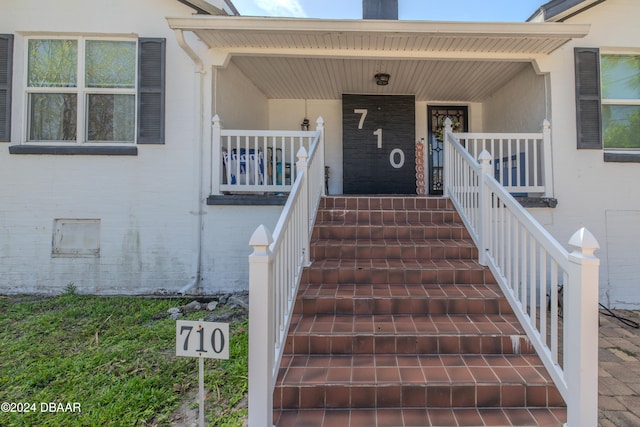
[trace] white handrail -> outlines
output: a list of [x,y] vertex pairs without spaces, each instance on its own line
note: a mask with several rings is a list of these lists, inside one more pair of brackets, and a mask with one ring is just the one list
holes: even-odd
[[263,427],[272,425],[273,395],[276,380],[303,268],[309,264],[309,243],[319,202],[324,193],[324,121],[319,117],[315,137],[308,150],[302,145],[297,152],[297,173],[289,196],[272,235],[264,225],[260,225],[253,234],[249,243],[253,248],[253,252],[249,257],[249,395],[249,427]]
[[489,267],[557,387],[567,404],[567,427],[597,426],[598,372],[598,277],[599,261],[592,254],[599,247],[596,240],[585,228],[577,231],[568,243],[574,248],[570,254],[532,217],[494,177],[491,164],[492,157],[486,149],[481,152],[477,163],[452,132],[451,121],[447,119],[445,131],[445,195],[449,197],[461,216],[479,250],[479,262]]

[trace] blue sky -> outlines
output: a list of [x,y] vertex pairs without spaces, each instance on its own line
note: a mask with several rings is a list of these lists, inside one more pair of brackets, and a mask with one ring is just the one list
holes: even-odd
[[[523,22],[528,18],[543,4],[549,0],[457,0],[450,2],[439,0],[399,0],[399,19],[404,20],[468,21],[507,22]],[[362,15],[362,0],[231,0],[242,15],[249,16],[307,17],[312,18],[335,19],[360,19]]]

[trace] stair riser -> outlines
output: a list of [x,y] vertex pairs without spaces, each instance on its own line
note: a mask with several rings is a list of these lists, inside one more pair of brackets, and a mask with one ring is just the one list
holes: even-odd
[[409,211],[377,210],[360,210],[332,209],[330,210],[320,210],[317,215],[316,220],[318,224],[329,224],[344,225],[348,224],[357,225],[382,225],[391,226],[405,224],[461,224],[462,221],[459,215],[454,211]]
[[323,243],[322,245],[316,244],[311,247],[311,256],[312,260],[333,259],[418,259],[424,260],[435,259],[461,259],[474,260],[478,258],[478,252],[476,248],[471,246],[453,245],[446,246],[442,245],[405,245],[403,246],[394,244],[386,245],[371,244],[367,242],[357,243],[349,243],[342,241]]
[[402,197],[370,197],[326,197],[322,199],[319,207],[321,210],[326,209],[370,210],[415,210],[438,209],[446,209],[450,210],[454,209],[450,200],[443,198],[434,198],[414,197],[410,198]]
[[445,225],[437,226],[374,226],[376,225],[360,226],[351,225],[337,226],[317,225],[312,232],[312,240],[323,239],[339,239],[352,240],[361,239],[376,240],[389,239],[412,240],[425,240],[470,239],[470,235],[463,226],[449,226]]
[[450,385],[429,385],[414,383],[402,385],[376,386],[369,384],[341,384],[327,385],[323,384],[299,386],[291,385],[277,386],[274,392],[274,409],[330,409],[353,408],[460,408],[537,407],[560,407],[565,405],[556,388],[543,385],[504,384]]
[[403,354],[410,355],[419,354],[442,355],[470,354],[493,355],[535,354],[535,350],[526,336],[506,336],[498,335],[488,336],[471,335],[467,336],[461,335],[379,335],[375,336],[362,334],[357,336],[349,335],[289,335],[285,345],[285,353],[296,355],[345,355],[354,354],[358,355],[377,354],[381,355],[392,354]]
[[304,297],[297,300],[294,309],[295,314],[313,315],[319,314],[358,315],[380,315],[384,314],[395,315],[437,315],[450,314],[454,315],[475,314],[508,314],[512,313],[506,299],[490,298],[461,298],[442,297],[409,298],[389,297],[363,298],[354,297],[350,298],[328,298]]
[[313,266],[303,271],[301,283],[348,284],[415,284],[432,285],[436,284],[445,285],[455,284],[460,285],[483,284],[496,284],[495,279],[488,269],[472,269],[460,270],[448,269],[376,268],[363,268],[359,269],[343,268],[322,268]]

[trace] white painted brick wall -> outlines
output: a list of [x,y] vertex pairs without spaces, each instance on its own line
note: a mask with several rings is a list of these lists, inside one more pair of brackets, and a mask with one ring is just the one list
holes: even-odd
[[[121,293],[148,293],[163,289],[175,291],[190,283],[196,275],[198,218],[197,213],[197,133],[198,78],[191,61],[178,45],[166,21],[166,16],[191,16],[192,10],[174,0],[112,0],[108,2],[69,0],[46,2],[35,0],[3,0],[0,16],[0,33],[15,33],[12,141],[19,144],[24,138],[24,34],[29,32],[95,34],[133,34],[143,37],[165,37],[167,41],[166,144],[162,146],[140,146],[136,157],[83,156],[9,155],[8,144],[0,143],[0,285],[0,293],[31,292],[58,293],[69,283],[74,283],[80,292]],[[54,222],[56,218],[100,218],[100,256],[96,258],[57,258],[51,256]],[[236,257],[238,249],[226,250],[220,247],[221,242],[208,237],[217,235],[216,224],[235,220],[232,214],[217,220],[205,208],[211,230],[205,230],[204,244],[212,245],[208,251],[212,256],[205,259],[207,276],[224,278],[220,288],[245,287],[247,262]],[[248,251],[248,237],[237,233],[240,237],[226,236],[224,244]]]

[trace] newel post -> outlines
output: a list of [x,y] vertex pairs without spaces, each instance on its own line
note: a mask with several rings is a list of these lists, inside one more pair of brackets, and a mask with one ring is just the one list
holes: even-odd
[[253,252],[249,257],[249,380],[248,389],[249,427],[261,427],[272,426],[273,410],[273,391],[274,387],[273,366],[275,357],[274,314],[273,308],[274,302],[272,276],[272,255],[270,248],[273,238],[271,233],[264,225],[260,225],[254,232],[250,239],[249,243],[253,248]]
[[[447,117],[444,122],[443,139],[444,150],[443,153],[443,167],[444,171],[442,179],[443,179],[443,193],[444,197],[450,197],[449,191],[449,187],[452,183],[452,180],[450,178],[453,172],[453,166],[451,153],[450,148],[450,143],[448,139],[448,134],[453,131],[452,125],[453,123],[450,117]],[[429,150],[431,142],[427,141],[427,146],[425,147],[425,151]]]
[[223,163],[221,145],[221,124],[219,116],[216,114],[212,119],[212,136],[211,159],[212,163],[211,165],[212,169],[211,180],[211,193],[215,195],[221,194],[220,187],[222,180]]
[[594,251],[600,247],[596,239],[587,229],[582,228],[570,238],[569,244],[574,249],[569,255],[569,272],[570,282],[564,286],[564,337],[565,341],[564,360],[565,379],[568,387],[567,414],[567,427],[596,427],[598,422],[598,329],[599,259],[594,256]]
[[304,230],[299,230],[301,234],[303,254],[303,265],[308,266],[310,263],[310,246],[309,229],[311,220],[309,203],[310,199],[309,192],[310,188],[310,180],[308,168],[308,153],[304,146],[301,146],[297,153],[298,160],[296,164],[297,174],[302,175],[302,179],[300,191],[300,205],[303,211],[302,214]]
[[487,175],[491,175],[492,171],[492,156],[487,150],[483,150],[479,155],[478,160],[480,167],[480,174],[478,182],[478,198],[479,222],[478,226],[479,242],[479,257],[478,262],[484,266],[488,265],[487,256],[488,244],[490,240],[490,229],[489,222],[491,214],[491,200],[485,183]]

